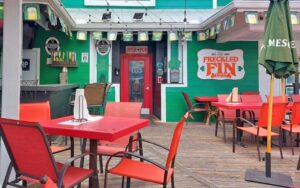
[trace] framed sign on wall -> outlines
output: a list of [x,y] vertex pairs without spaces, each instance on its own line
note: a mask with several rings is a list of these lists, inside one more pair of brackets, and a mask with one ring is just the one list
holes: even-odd
[[227,79],[234,80],[242,79],[244,76],[245,72],[244,68],[244,64],[243,51],[239,49],[228,51],[223,51],[211,49],[204,49],[199,51],[198,52],[198,69],[197,76],[201,79],[210,79],[223,80]]

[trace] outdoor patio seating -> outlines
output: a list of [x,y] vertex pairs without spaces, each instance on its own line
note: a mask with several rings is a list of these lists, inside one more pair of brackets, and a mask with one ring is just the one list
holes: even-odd
[[[110,156],[117,152],[124,151],[128,143],[132,143],[132,144],[129,149],[130,151],[134,151],[139,150],[141,156],[143,154],[142,145],[140,141],[138,147],[137,146],[137,142],[133,142],[135,143],[129,142],[131,141],[138,138],[142,138],[141,137],[140,131],[131,135],[127,135],[120,138],[116,140],[111,142],[107,141],[103,141],[99,140],[99,144],[97,148],[97,153],[99,157],[100,172],[103,173],[103,165],[102,156]],[[106,117],[119,117],[136,118],[140,118],[141,109],[142,107],[142,103],[134,102],[107,102],[104,115]],[[83,142],[83,146],[82,147],[83,151],[85,151],[86,143],[86,138]],[[82,162],[81,166],[83,166],[83,159]],[[120,157],[122,156],[121,154]]]
[[186,92],[182,92],[183,95],[186,103],[187,104],[187,108],[186,112],[188,111],[190,112],[189,115],[190,118],[194,119],[193,115],[192,114],[192,113],[197,112],[207,112],[207,109],[204,107],[200,107],[204,105],[201,103],[196,103],[192,104],[190,99],[187,93]]
[[[51,119],[51,113],[49,100],[45,102],[23,103],[20,104],[20,120],[25,121],[37,122],[39,123],[45,121],[47,121]],[[51,136],[48,136],[49,141],[50,145],[50,148],[53,153],[57,153],[65,151],[70,150],[70,157],[74,157],[74,140],[71,136],[70,141],[70,146],[68,146],[52,145],[52,140]]]
[[[64,187],[72,187],[76,185],[89,177],[93,177],[97,174],[92,170],[70,166],[74,161],[88,154],[82,154],[70,159],[64,164],[56,163],[49,146],[45,133],[38,123],[0,118],[0,131],[11,161],[8,167],[3,184],[3,188],[8,186],[23,187],[18,183],[22,180],[25,185],[28,182],[39,184],[41,179],[46,175],[50,177],[55,182],[59,188]],[[10,175],[13,167],[16,173],[15,177],[12,181]],[[96,160],[94,155],[94,160]]]
[[[259,93],[257,92],[254,93],[244,92],[245,93],[241,94],[241,101],[244,103],[251,102],[249,103],[256,102],[263,102],[261,97]],[[259,116],[259,110],[244,110],[242,113],[242,117],[246,118],[244,119],[249,119],[251,121],[255,123],[258,120]]]
[[293,133],[299,134],[300,132],[300,102],[294,102],[292,108],[291,116],[289,122],[286,122],[283,126],[282,124],[282,129],[289,132],[290,134],[290,140],[292,151],[293,156],[294,154],[293,142],[294,143],[293,137]]
[[[217,117],[216,125],[215,130],[215,136],[217,136],[219,124],[222,124],[223,128],[223,132],[224,142],[226,142],[226,123],[234,123],[236,119],[236,111],[234,110],[230,110],[223,108],[219,108],[218,114]],[[227,99],[228,95],[220,94],[222,95],[217,95],[218,99],[218,102],[226,102],[226,97]],[[239,102],[240,100],[240,95],[239,97]]]
[[[246,119],[242,118],[240,118],[241,121],[251,126],[243,127],[237,127],[237,129],[250,134],[256,136],[256,140],[258,156],[259,161],[261,161],[260,151],[260,147],[259,138],[267,137],[267,128],[266,130],[268,123],[268,103],[263,103],[259,113],[259,117],[258,121],[256,125]],[[281,146],[282,146],[282,138],[280,137],[282,132],[281,126],[284,119],[285,112],[287,103],[275,103],[273,104],[272,115],[272,128],[276,127],[277,128],[279,129],[279,133],[273,132],[271,132],[271,136],[274,137],[276,136],[279,137],[279,145],[281,158],[283,158]]]
[[[175,130],[174,130],[170,148],[168,148],[157,143],[152,142],[144,139],[140,139],[144,142],[142,143],[147,143],[152,144],[165,150],[169,151],[165,164],[161,164],[145,157],[135,154],[131,152],[124,152],[126,151],[116,153],[108,159],[105,169],[105,173],[104,186],[106,188],[107,186],[107,177],[108,173],[120,176],[127,177],[127,187],[130,187],[130,178],[132,178],[154,183],[163,185],[164,188],[165,188],[171,179],[171,184],[173,188],[175,187],[174,176],[174,172],[175,158],[180,140],[181,134],[182,134],[183,126],[188,116],[187,112],[181,119],[176,126]],[[108,169],[111,159],[119,155],[123,155],[123,157],[117,165],[109,169]],[[132,157],[137,159],[141,160],[136,160],[132,159]],[[122,186],[124,182],[124,178],[123,178],[122,184]]]

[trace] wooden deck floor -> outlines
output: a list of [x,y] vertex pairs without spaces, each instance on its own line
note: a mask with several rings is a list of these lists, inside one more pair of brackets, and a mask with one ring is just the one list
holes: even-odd
[[[222,126],[218,137],[214,137],[214,126],[208,126],[201,123],[189,123],[184,129],[181,142],[176,160],[175,168],[175,177],[176,187],[183,188],[221,187],[228,187],[232,188],[237,187],[272,187],[267,185],[248,182],[244,181],[244,177],[246,169],[256,169],[264,171],[265,163],[258,161],[255,143],[250,141],[249,135],[244,135],[243,140],[247,147],[236,146],[236,153],[232,153],[232,146],[231,125],[228,126],[227,131],[228,138],[227,143],[223,143],[222,130]],[[297,162],[300,152],[300,148],[295,148],[295,156],[291,155],[291,148],[287,147],[283,149],[284,159],[280,159],[279,149],[273,146],[272,155],[272,172],[280,172],[291,176],[295,185],[300,185],[300,173],[296,169]],[[147,128],[141,131],[144,138],[150,139],[168,146],[170,141],[175,124],[163,124],[154,122]],[[166,153],[152,146],[145,145],[145,155],[156,160],[165,161]],[[132,188],[139,188],[144,187],[148,188],[163,187],[155,184],[132,180]],[[109,177],[109,188],[114,188],[121,187],[121,178],[111,175]],[[58,160],[63,162],[67,157],[67,153],[62,154],[57,154],[56,157]],[[99,178],[100,185],[103,186],[103,175],[100,173]],[[265,151],[265,146],[261,146],[262,156]],[[81,187],[87,187],[86,183]],[[79,154],[79,150],[75,153]]]

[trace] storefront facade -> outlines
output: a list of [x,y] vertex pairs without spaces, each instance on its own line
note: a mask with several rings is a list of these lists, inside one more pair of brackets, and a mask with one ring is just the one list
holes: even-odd
[[[244,22],[245,3],[238,3],[227,0],[185,1],[172,5],[166,0],[150,0],[145,4],[129,2],[134,4],[129,5],[121,1],[111,3],[85,0],[77,1],[64,0],[62,3],[68,15],[64,17],[69,26],[73,36],[61,29],[50,29],[46,30],[37,23],[34,27],[35,32],[28,48],[40,49],[40,65],[39,84],[54,84],[61,83],[61,72],[67,72],[67,82],[79,84],[82,88],[86,83],[103,82],[112,82],[107,101],[130,101],[143,102],[143,114],[155,115],[163,122],[176,122],[186,110],[186,104],[182,95],[182,91],[187,92],[191,99],[196,96],[213,96],[230,93],[233,87],[239,87],[239,92],[248,91],[260,91],[260,85],[259,76],[259,67],[257,62],[262,31],[258,37],[249,38],[235,37],[241,34],[231,34],[241,22]],[[59,43],[59,54],[65,58],[75,58],[76,64],[57,65],[53,60],[53,55],[45,50],[53,38]],[[267,10],[267,1],[260,7],[249,7],[248,11],[259,10]],[[132,20],[132,14],[143,12],[144,20]],[[87,34],[86,39],[80,40],[76,36],[80,32]],[[111,17],[108,21],[100,17],[109,12]],[[161,33],[161,39],[153,40],[156,31]],[[139,40],[142,32],[146,33],[147,40]],[[175,40],[170,39],[170,33],[177,33]],[[114,39],[109,39],[111,32],[116,34]],[[169,21],[165,15],[172,16],[173,22]],[[101,34],[100,38],[95,38],[95,33]],[[186,31],[191,37],[184,35]],[[216,32],[218,23],[220,28]],[[197,17],[199,22],[194,22]],[[151,16],[152,22],[148,21]],[[201,120],[201,116],[196,119]]]

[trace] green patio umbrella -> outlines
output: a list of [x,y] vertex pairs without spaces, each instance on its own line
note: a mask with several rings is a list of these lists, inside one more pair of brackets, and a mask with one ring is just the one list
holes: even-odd
[[[267,14],[264,33],[264,42],[260,54],[258,62],[266,68],[266,72],[271,75],[270,88],[269,100],[268,129],[267,143],[266,158],[266,167],[265,178],[261,181],[257,181],[257,182],[284,186],[288,184],[292,183],[290,177],[277,173],[271,179],[271,135],[272,113],[273,96],[274,82],[274,77],[282,79],[284,84],[284,79],[288,77],[296,72],[295,65],[297,62],[297,54],[295,46],[295,42],[293,36],[290,13],[288,0],[271,0]],[[284,87],[282,92],[284,98]],[[280,179],[279,184],[275,182]],[[283,176],[286,182],[281,179]],[[254,173],[261,175],[261,174],[257,172]],[[247,179],[247,171],[246,173],[246,181]]]

